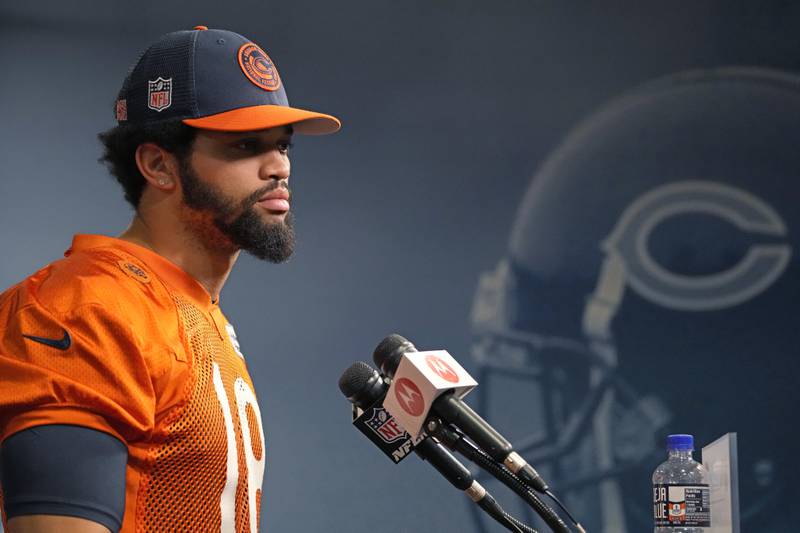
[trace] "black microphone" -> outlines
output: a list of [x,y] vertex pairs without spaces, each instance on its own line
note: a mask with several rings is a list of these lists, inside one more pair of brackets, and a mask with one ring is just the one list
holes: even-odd
[[[414,451],[424,460],[428,462],[454,486],[466,494],[485,511],[511,531],[522,531],[536,533],[534,530],[505,513],[496,501],[473,477],[469,470],[452,455],[442,444],[430,437],[426,437],[416,444]],[[382,402],[388,390],[389,386],[381,375],[368,364],[359,361],[347,368],[340,378],[339,387],[344,396],[354,405],[361,409],[366,409]]]
[[[503,464],[533,488],[542,493],[546,493],[549,487],[535,469],[513,450],[511,443],[452,392],[448,392],[435,399],[431,405],[431,414],[458,427],[494,460]],[[385,375],[393,378],[404,353],[417,352],[416,347],[407,339],[397,334],[392,334],[381,341],[373,353],[373,360]]]
[[344,371],[339,380],[339,388],[343,395],[354,405],[362,410],[367,408],[383,398],[388,390],[388,386],[385,382],[384,378],[368,364],[361,361],[354,363]]

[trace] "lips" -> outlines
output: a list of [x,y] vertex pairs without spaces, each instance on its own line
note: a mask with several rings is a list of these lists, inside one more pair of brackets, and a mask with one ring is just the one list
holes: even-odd
[[263,196],[259,199],[258,204],[271,211],[285,212],[289,211],[290,207],[289,199],[290,195],[288,191],[284,189],[276,189]]
[[259,204],[272,211],[279,211],[284,212],[290,210],[290,205],[288,201],[280,199],[270,199],[268,200],[263,200],[258,202]]

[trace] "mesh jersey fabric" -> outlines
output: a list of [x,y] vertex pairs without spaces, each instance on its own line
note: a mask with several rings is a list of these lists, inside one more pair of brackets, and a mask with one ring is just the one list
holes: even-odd
[[[254,388],[233,329],[218,306],[199,283],[167,259],[146,248],[120,239],[98,235],[76,235],[63,260],[55,261],[0,294],[0,441],[23,429],[46,424],[71,424],[105,431],[127,444],[126,498],[122,532],[192,531],[257,532],[265,456],[263,426]],[[66,349],[33,339],[70,340]]]

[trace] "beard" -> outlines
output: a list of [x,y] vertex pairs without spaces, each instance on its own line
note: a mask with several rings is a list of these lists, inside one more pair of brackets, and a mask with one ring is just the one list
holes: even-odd
[[214,186],[203,182],[194,171],[188,157],[181,162],[180,177],[182,188],[183,202],[188,209],[184,211],[184,220],[203,245],[210,249],[243,250],[259,259],[275,263],[285,262],[294,253],[295,237],[292,211],[287,213],[283,221],[273,222],[264,221],[256,203],[266,193],[281,187],[280,182],[274,180],[268,185],[239,201],[227,197]]

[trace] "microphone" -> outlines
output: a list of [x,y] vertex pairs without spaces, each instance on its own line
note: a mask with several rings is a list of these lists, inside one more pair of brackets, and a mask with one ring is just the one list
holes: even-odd
[[344,396],[354,405],[360,409],[364,410],[378,401],[382,400],[388,387],[381,375],[368,364],[359,360],[346,369],[339,380],[339,387]]
[[[473,477],[469,470],[454,457],[443,445],[432,438],[423,436],[413,449],[423,460],[428,462],[448,480],[452,485],[461,490],[485,511],[511,531],[520,532],[536,533],[533,529],[507,514],[496,501]],[[339,387],[344,396],[356,407],[363,410],[373,408],[380,405],[387,393],[389,386],[381,375],[366,363],[358,361],[347,368],[340,378]]]
[[[366,363],[359,361],[347,368],[339,380],[339,389],[355,407],[365,410],[381,403],[389,387],[380,374]],[[485,490],[473,479],[471,474],[444,446],[430,438],[424,438],[414,448],[416,452],[423,460],[427,460],[452,484],[458,489],[466,492],[476,501],[473,496],[485,494]]]
[[[419,428],[424,423],[436,423],[436,417],[458,427],[493,459],[503,464],[538,492],[547,493],[549,487],[537,471],[522,458],[505,438],[459,398],[466,392],[464,384],[469,391],[476,383],[446,351],[419,352],[411,342],[398,334],[392,334],[381,341],[373,353],[373,360],[383,373],[393,379],[387,399],[384,403],[388,411],[401,421],[409,420],[408,428],[415,421],[419,421]],[[419,361],[423,355],[427,366]]]
[[341,377],[339,381],[339,388],[353,405],[353,425],[375,444],[380,449],[396,464],[406,458],[413,448],[414,442],[410,435],[383,407],[381,401],[388,386],[384,379],[367,364],[362,362],[353,364]]

